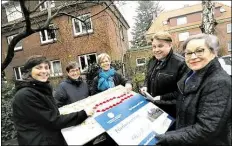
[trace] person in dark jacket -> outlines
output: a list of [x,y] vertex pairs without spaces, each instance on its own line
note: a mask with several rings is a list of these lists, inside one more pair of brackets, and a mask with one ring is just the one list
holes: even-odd
[[93,115],[93,109],[91,108],[86,109],[79,112],[75,112],[68,114],[64,115],[60,115],[59,111],[57,107],[54,99],[52,95],[52,88],[49,83],[48,78],[50,73],[50,69],[49,62],[45,57],[38,55],[30,57],[24,66],[25,73],[23,75],[23,80],[16,81],[15,86],[17,91],[14,97],[12,105],[13,111],[13,119],[15,127],[17,131],[17,137],[19,145],[65,145],[66,143],[62,135],[61,130],[63,128],[74,126],[83,122],[89,116]]
[[184,61],[184,57],[178,54],[173,52],[172,45],[172,40],[171,35],[167,32],[157,32],[153,37],[152,41],[152,45],[153,57],[149,60],[147,68],[147,72],[144,84],[144,87],[141,88],[142,95],[144,91],[146,91],[154,97],[154,100],[158,100],[154,103],[174,118],[176,118],[176,98],[178,94],[177,82],[187,71],[187,66],[186,66]]
[[76,62],[70,62],[66,67],[67,74],[67,78],[62,82],[59,85],[55,92],[54,96],[58,102],[57,103],[58,107],[64,106],[65,105],[70,104],[88,97],[90,93],[87,83],[82,79],[80,71],[79,66]]
[[91,91],[91,95],[93,95],[114,87],[118,85],[122,85],[126,87],[128,91],[132,90],[132,86],[131,83],[120,74],[115,71],[114,68],[112,68],[110,64],[111,64],[111,59],[109,55],[105,53],[103,53],[99,55],[97,59],[99,64],[101,68],[99,71],[98,75],[94,78],[93,83],[92,83],[90,91]]
[[218,52],[219,44],[217,37],[213,35],[204,34],[192,35],[184,42],[183,47],[185,54],[185,61],[187,65],[191,70],[189,73],[182,77],[182,78],[178,83],[178,87],[181,93],[177,100],[177,108],[176,131],[172,131],[168,132],[163,135],[157,135],[158,144],[163,145],[175,145],[179,146],[186,145],[231,145],[231,77],[224,71],[219,62],[215,52]]

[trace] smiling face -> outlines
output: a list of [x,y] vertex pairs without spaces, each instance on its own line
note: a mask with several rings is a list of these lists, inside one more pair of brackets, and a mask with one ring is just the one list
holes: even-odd
[[[205,67],[211,60],[215,58],[215,54],[206,46],[205,41],[204,39],[196,39],[189,41],[186,47],[185,52],[185,61],[187,65],[191,70],[196,71],[201,69]],[[196,53],[193,53],[194,52]]]
[[80,70],[77,66],[76,68],[70,69],[68,73],[67,73],[70,78],[75,80],[79,78],[81,73],[80,74]]
[[108,57],[104,57],[101,61],[100,63],[100,67],[105,71],[108,71],[110,69],[110,65],[111,63]]
[[164,58],[168,55],[170,51],[172,46],[171,43],[163,40],[160,40],[154,39],[152,43],[152,48],[153,56],[157,59],[159,60]]
[[32,68],[31,75],[33,79],[34,77],[34,79],[42,82],[46,82],[47,81],[50,74],[50,69],[48,64],[46,63],[42,63],[38,65],[37,65]]

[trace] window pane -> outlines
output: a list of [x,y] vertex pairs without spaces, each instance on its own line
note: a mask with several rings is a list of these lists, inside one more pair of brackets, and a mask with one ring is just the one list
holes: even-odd
[[46,41],[45,32],[45,30],[41,31],[41,33],[42,37],[41,35],[42,38],[42,41]]
[[75,30],[76,32],[74,33],[79,33],[80,31],[79,20],[74,19]]
[[179,41],[183,41],[187,39],[189,36],[189,32],[183,32],[185,33],[180,33],[179,36]]
[[50,40],[56,38],[55,34],[55,30],[47,30],[48,40]]
[[96,63],[96,55],[94,54],[90,55],[88,55],[87,59],[88,65],[95,63]]
[[85,62],[85,56],[80,56],[80,62],[82,71],[83,70],[87,68],[87,66]]
[[20,8],[19,4],[15,4],[15,5],[7,7],[6,8],[6,13],[8,21],[8,22],[11,21],[21,18],[22,18],[21,7]]
[[61,66],[60,61],[54,61],[53,64],[53,72],[55,75],[59,73],[61,73]]
[[16,80],[17,80],[21,79],[19,67],[18,67],[14,68],[14,69]]
[[177,18],[177,25],[180,25],[188,23],[187,22],[187,18],[185,17],[179,17],[181,18]]
[[140,64],[144,64],[145,62],[145,58],[140,58],[142,59],[137,59],[137,63]]

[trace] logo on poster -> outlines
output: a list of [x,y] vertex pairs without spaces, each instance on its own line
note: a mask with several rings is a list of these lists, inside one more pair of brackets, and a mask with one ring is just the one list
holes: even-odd
[[114,118],[114,114],[111,112],[106,115],[110,118]]

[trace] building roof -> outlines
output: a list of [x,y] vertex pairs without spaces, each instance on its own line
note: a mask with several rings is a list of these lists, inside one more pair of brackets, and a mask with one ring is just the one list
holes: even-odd
[[128,51],[127,49],[128,52],[135,51],[144,50],[151,49],[153,47],[150,45],[148,46],[147,46],[136,48],[130,48]]
[[[163,21],[166,21],[170,19],[170,18],[174,18],[180,16],[193,13],[202,11],[202,4],[200,3],[201,4],[197,4],[190,6],[173,10],[160,13],[160,15],[155,19],[150,27],[146,33],[146,37],[150,37],[153,34],[158,31],[174,29],[181,27],[188,27],[192,25],[198,25],[200,24],[200,20],[199,22],[189,23],[184,25],[171,27],[168,25],[163,25]],[[231,20],[231,7],[228,6],[221,3],[215,2],[215,8],[221,7],[225,8],[226,12],[224,12],[221,16],[216,18],[216,20],[225,19],[230,17]]]

